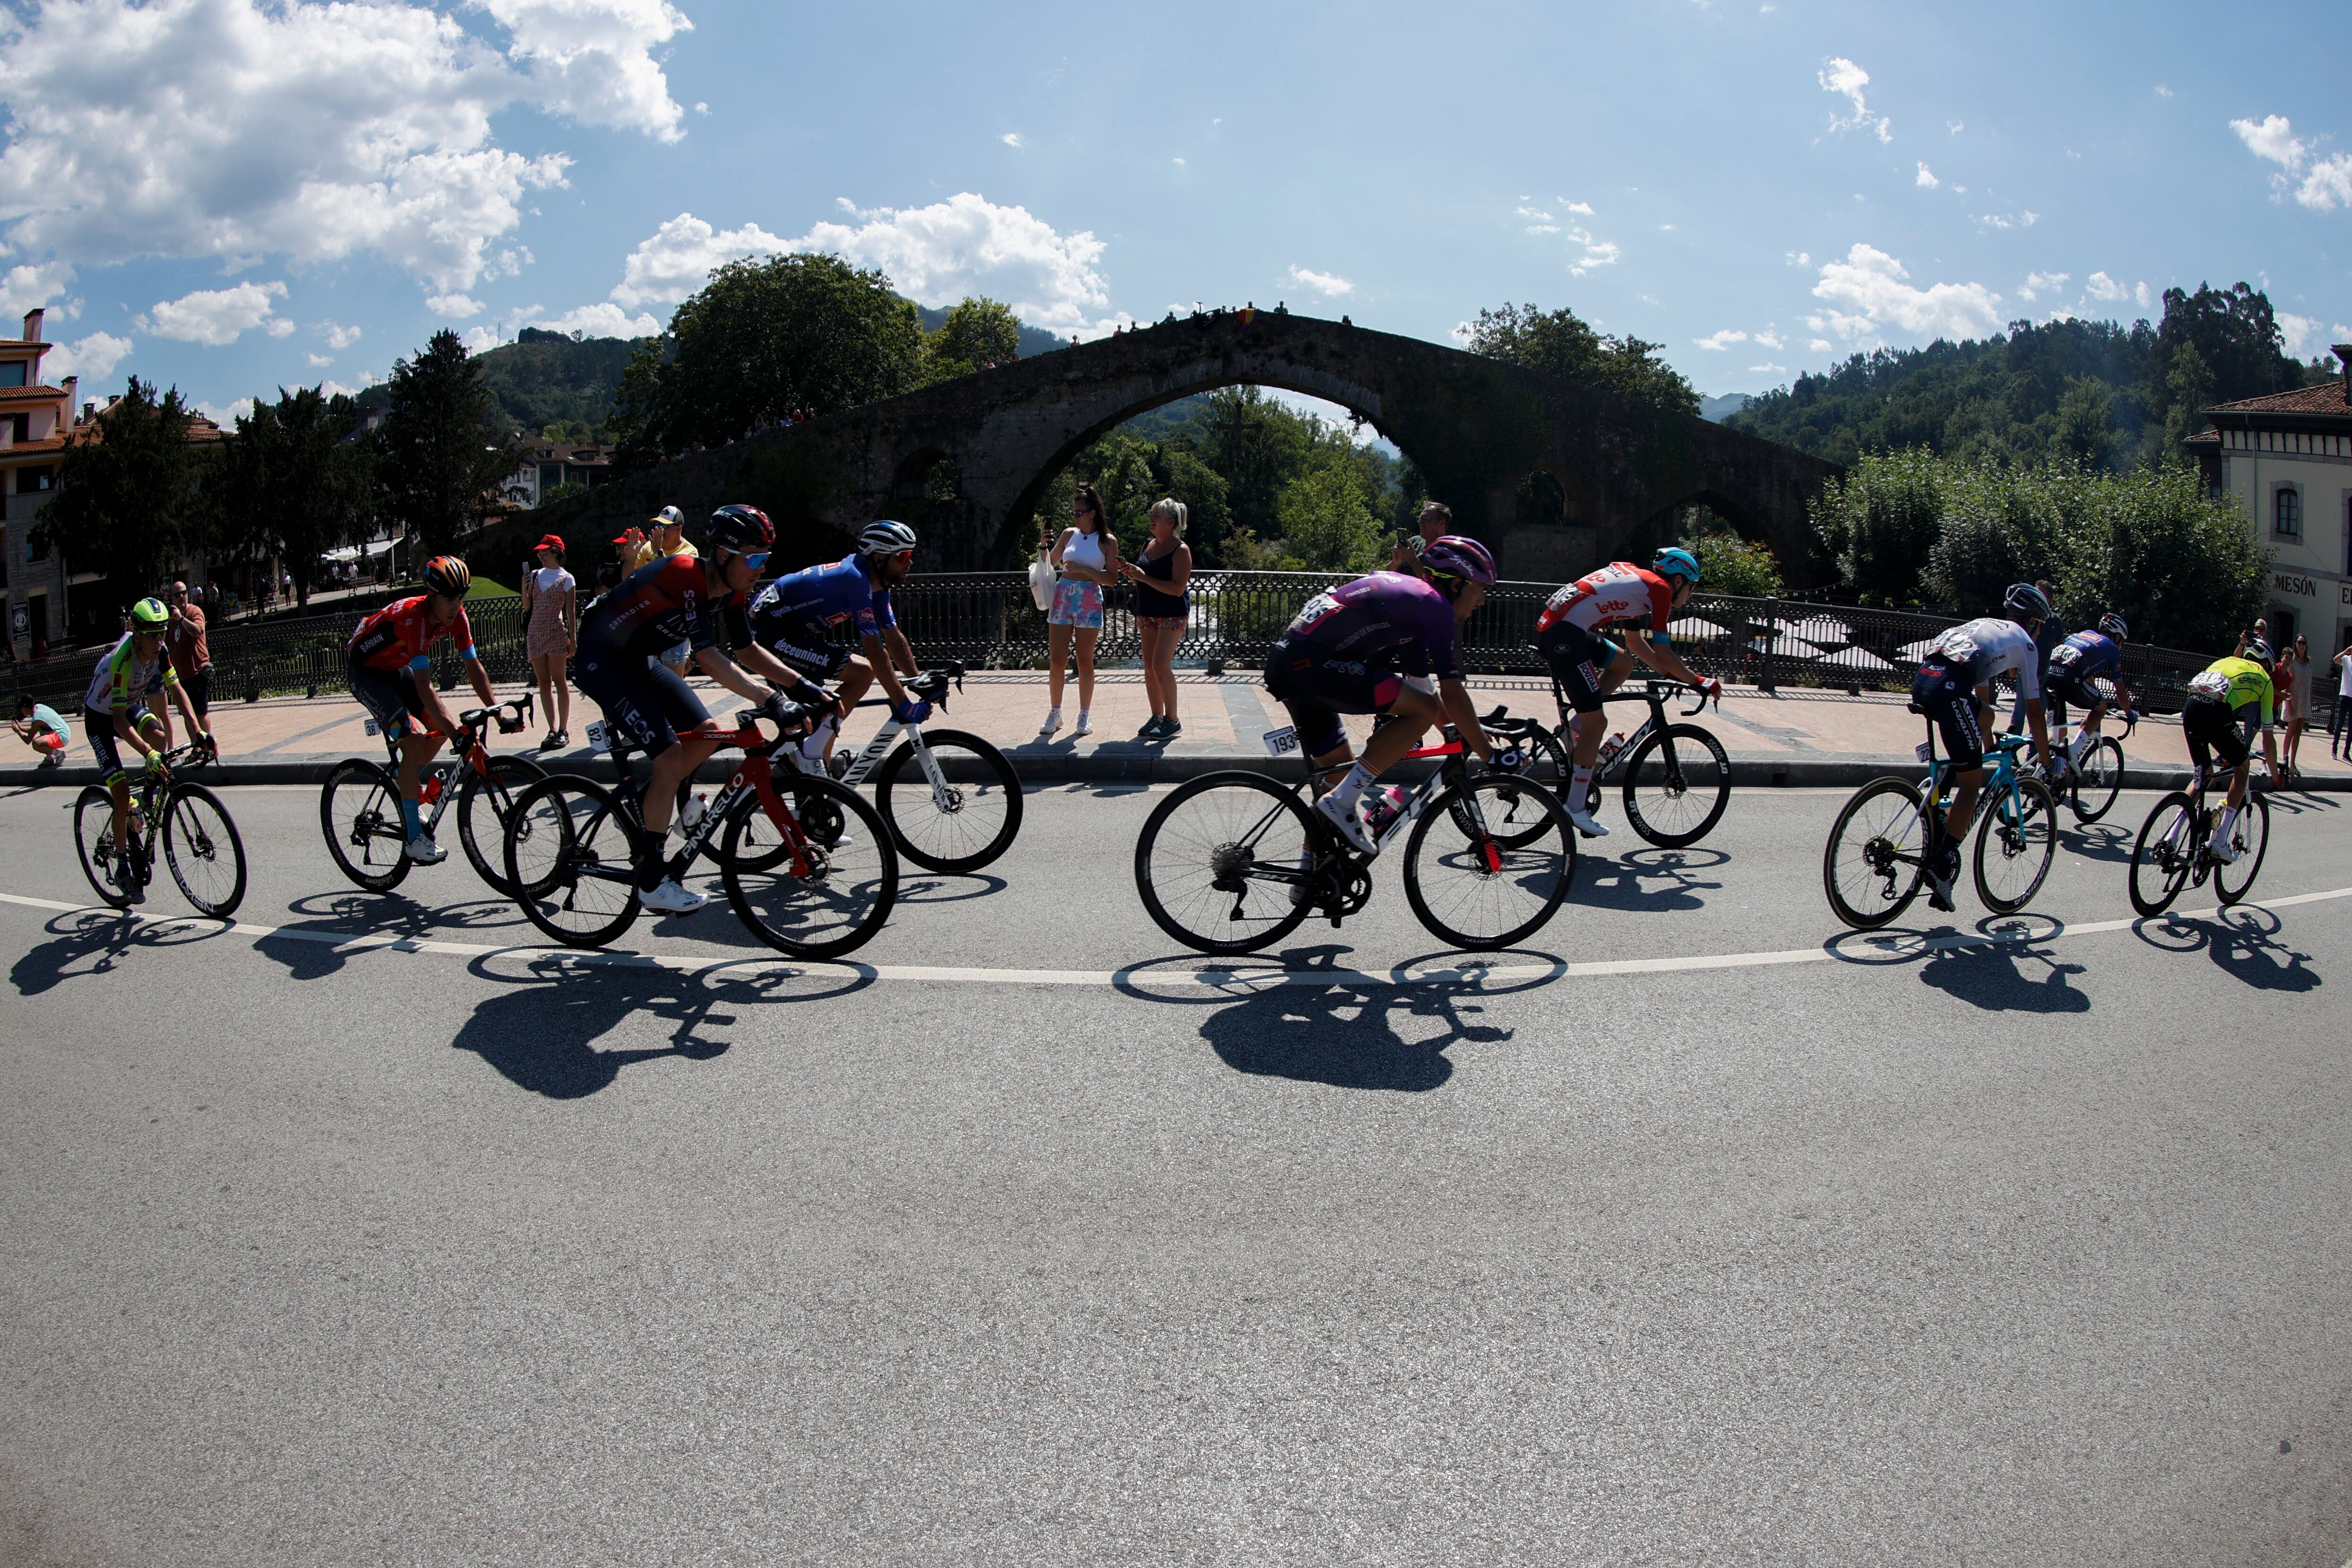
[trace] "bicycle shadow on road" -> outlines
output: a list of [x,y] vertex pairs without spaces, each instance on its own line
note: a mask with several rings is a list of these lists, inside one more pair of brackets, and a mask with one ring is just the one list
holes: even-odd
[[2088,973],[2085,965],[2060,961],[2048,948],[2064,927],[2042,916],[1987,916],[1970,934],[1946,927],[1932,931],[1890,930],[1844,932],[1824,944],[1832,957],[1853,965],[1890,967],[1916,963],[1922,982],[1982,1010],[2053,1015],[2088,1013],[2093,1004],[2089,995],[2068,984],[2070,977]]
[[[870,974],[826,973],[822,989],[809,986],[810,974],[789,968],[681,970],[656,964],[583,962],[568,954],[486,955],[468,965],[470,972],[504,988],[477,1006],[453,1041],[454,1047],[473,1051],[514,1085],[553,1100],[584,1099],[614,1085],[624,1067],[671,1058],[699,1061],[722,1056],[734,1043],[723,1031],[745,1020],[742,1007],[782,1002],[834,1000],[873,983]],[[618,1030],[637,1033],[652,1019],[670,1024],[667,1046],[600,1047],[597,1042]]]
[[20,995],[32,996],[45,994],[68,981],[114,973],[120,961],[136,948],[176,947],[217,937],[228,931],[227,925],[199,918],[159,923],[131,915],[82,911],[58,915],[42,928],[59,934],[29,949],[12,965],[11,979]]
[[1723,850],[1703,847],[1664,848],[1650,847],[1626,849],[1612,859],[1580,854],[1576,884],[1569,898],[1572,906],[1639,911],[1696,910],[1706,906],[1703,894],[1722,889],[1722,881],[1701,879],[1697,873],[1727,865],[1730,858]]
[[390,942],[448,940],[462,933],[484,933],[511,927],[519,936],[529,930],[512,905],[491,897],[430,908],[396,893],[372,894],[353,890],[306,896],[288,905],[289,912],[311,916],[307,920],[281,924],[255,942],[256,950],[286,966],[293,979],[318,978],[339,972],[352,956],[373,952],[386,942],[349,945],[364,938],[390,939]]
[[901,877],[897,896],[897,903],[924,905],[964,902],[996,895],[1010,885],[1002,878],[983,872],[956,874],[930,872],[918,868],[909,871],[908,863],[902,861]]
[[[1358,1089],[1426,1093],[1447,1083],[1454,1072],[1449,1048],[1459,1042],[1487,1043],[1512,1038],[1510,1029],[1465,1021],[1463,1014],[1480,1011],[1475,999],[1521,991],[1545,980],[1490,983],[1476,970],[1507,962],[1514,954],[1485,954],[1467,972],[1404,983],[1341,967],[1351,949],[1325,943],[1267,955],[1265,968],[1236,968],[1229,983],[1153,989],[1150,964],[1122,970],[1118,987],[1131,996],[1163,1005],[1208,1008],[1198,1033],[1226,1064],[1238,1072]],[[1410,1039],[1400,1026],[1410,1019],[1435,1019],[1443,1029]],[[1161,961],[1183,973],[1216,973],[1193,958]],[[1418,958],[1388,972],[1398,977],[1431,961]],[[1563,965],[1549,954],[1530,954],[1557,973]],[[1450,953],[1451,970],[1464,971],[1465,956]]]
[[2128,864],[2137,829],[2105,820],[2095,824],[2079,824],[2060,830],[2059,842],[2062,849],[2091,859],[2117,864]]
[[2187,953],[2203,950],[2219,968],[2245,985],[2258,990],[2305,993],[2324,984],[2324,977],[2309,966],[2312,955],[2295,951],[2275,940],[2284,922],[2273,910],[2243,904],[2219,912],[2218,916],[2193,917],[2173,914],[2134,921],[2133,932],[2142,942],[2168,952]]

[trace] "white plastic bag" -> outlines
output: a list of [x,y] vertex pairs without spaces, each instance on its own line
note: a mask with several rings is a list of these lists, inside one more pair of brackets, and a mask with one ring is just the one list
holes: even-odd
[[1033,560],[1029,569],[1029,584],[1033,597],[1039,611],[1051,611],[1057,580],[1056,572],[1042,555]]

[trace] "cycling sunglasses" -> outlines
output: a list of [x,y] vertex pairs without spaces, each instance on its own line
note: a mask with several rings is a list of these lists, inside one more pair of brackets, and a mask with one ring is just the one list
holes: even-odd
[[769,551],[753,553],[743,553],[741,558],[749,568],[756,572],[763,569],[766,562],[769,558]]

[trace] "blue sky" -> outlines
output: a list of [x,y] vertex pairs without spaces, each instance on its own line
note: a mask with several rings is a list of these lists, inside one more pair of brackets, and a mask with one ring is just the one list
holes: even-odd
[[1704,394],[1763,390],[1874,344],[1906,345],[2063,313],[2133,320],[2166,286],[2265,285],[2305,357],[2352,337],[2352,10],[2338,5],[1971,7],[1675,0],[1603,6],[783,6],[656,0],[485,0],[445,10],[397,1],[330,8],[227,0],[15,5],[0,83],[11,117],[0,169],[0,309],[44,305],[89,397],[139,374],[218,410],[283,384],[363,384],[445,324],[488,344],[530,322],[599,331],[646,330],[719,259],[814,245],[878,265],[927,304],[986,291],[1043,325],[1089,335],[1181,305],[1256,300],[1440,341],[1481,306],[1526,300],[1656,342]]

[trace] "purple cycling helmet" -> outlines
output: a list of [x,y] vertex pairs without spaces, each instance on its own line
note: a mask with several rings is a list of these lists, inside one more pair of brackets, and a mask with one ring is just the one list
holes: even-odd
[[1497,574],[1495,561],[1487,548],[1473,538],[1446,534],[1429,543],[1420,557],[1420,564],[1432,574],[1451,575],[1490,585],[1496,582]]

